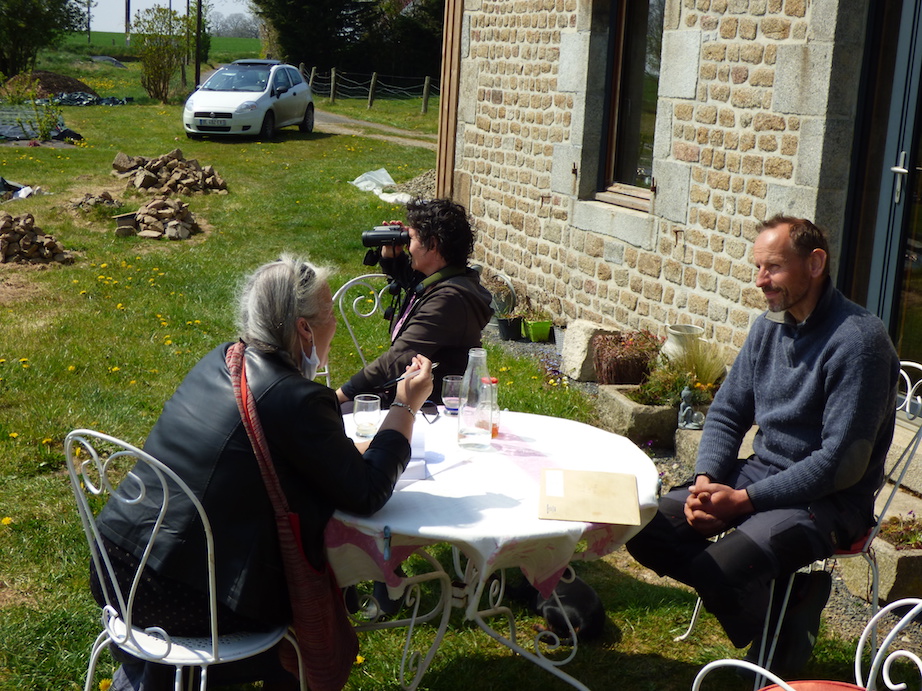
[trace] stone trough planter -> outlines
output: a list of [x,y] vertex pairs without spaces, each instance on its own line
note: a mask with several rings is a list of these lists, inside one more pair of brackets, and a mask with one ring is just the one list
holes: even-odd
[[[874,542],[872,548],[875,552],[880,576],[879,597],[881,604],[907,597],[917,597],[922,590],[922,549],[898,550],[893,546],[879,537]],[[871,599],[871,573],[867,563],[861,556],[837,560],[844,582],[851,593],[868,601]]]
[[600,423],[603,428],[631,439],[635,444],[642,445],[649,443],[658,448],[670,449],[674,447],[678,418],[678,409],[673,406],[652,406],[639,404],[627,397],[625,392],[637,387],[631,385],[599,385],[598,405]]

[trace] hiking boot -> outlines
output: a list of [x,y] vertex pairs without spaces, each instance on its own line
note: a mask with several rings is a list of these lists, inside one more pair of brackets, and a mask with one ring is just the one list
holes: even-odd
[[795,576],[795,592],[798,599],[787,608],[772,665],[773,670],[781,670],[787,675],[799,673],[810,659],[818,636],[822,612],[831,593],[832,581],[831,574],[823,570],[818,570]]
[[[800,672],[809,660],[817,639],[821,615],[831,591],[831,575],[825,571],[813,571],[806,573],[796,573],[790,599],[778,638],[774,655],[770,665],[765,668],[782,677],[794,675]],[[760,631],[743,659],[754,664],[758,664],[762,635]],[[768,630],[769,636],[773,635],[778,613],[773,612]],[[753,680],[754,674],[740,668],[736,670],[740,676],[748,680]],[[770,639],[766,647],[766,654],[771,643]]]

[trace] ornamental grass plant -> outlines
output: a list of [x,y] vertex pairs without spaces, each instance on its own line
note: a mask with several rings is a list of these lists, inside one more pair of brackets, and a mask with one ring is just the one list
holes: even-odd
[[698,339],[692,341],[676,357],[668,358],[659,355],[648,375],[635,390],[627,394],[632,400],[645,405],[663,405],[676,406],[680,403],[683,390],[687,388],[692,392],[691,405],[706,405],[711,402],[726,373],[726,366],[720,347],[714,343]]

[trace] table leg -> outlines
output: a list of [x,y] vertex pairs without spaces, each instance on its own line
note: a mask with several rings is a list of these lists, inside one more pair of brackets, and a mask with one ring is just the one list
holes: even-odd
[[[572,643],[569,654],[563,659],[553,660],[545,656],[545,652],[551,652],[562,647],[562,641],[557,634],[548,630],[539,632],[533,639],[534,652],[529,651],[518,644],[514,616],[510,608],[501,604],[504,593],[505,578],[501,571],[500,577],[491,581],[487,589],[488,606],[485,610],[480,608],[480,602],[484,595],[485,586],[482,582],[472,590],[465,616],[476,623],[483,631],[500,643],[544,670],[582,691],[590,691],[586,686],[559,668],[574,660],[578,646],[577,635],[562,606],[556,592],[551,595],[567,623],[569,638]],[[488,624],[486,618],[504,616],[511,630],[508,637],[501,634]],[[466,583],[471,584],[479,581],[469,562]]]
[[[414,691],[420,683],[445,635],[451,614],[451,579],[437,560],[423,550],[419,550],[417,554],[425,559],[432,567],[434,571],[407,578],[404,582],[406,586],[402,602],[410,609],[409,615],[402,618],[381,622],[368,622],[359,624],[355,627],[357,631],[407,627],[407,634],[401,659],[400,674],[400,686],[407,691]],[[435,638],[425,653],[413,649],[413,636],[417,624],[430,621],[440,616]],[[435,580],[440,585],[439,600],[428,612],[420,613],[421,597],[421,584]]]

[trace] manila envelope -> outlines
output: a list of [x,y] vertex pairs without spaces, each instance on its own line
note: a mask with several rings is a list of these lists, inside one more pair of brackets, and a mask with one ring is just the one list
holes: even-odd
[[630,525],[641,525],[636,477],[631,474],[546,468],[542,470],[538,518],[561,520]]

